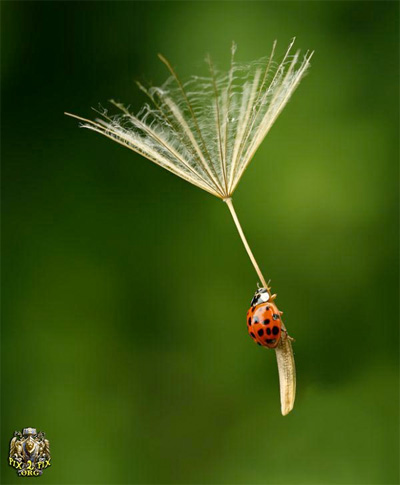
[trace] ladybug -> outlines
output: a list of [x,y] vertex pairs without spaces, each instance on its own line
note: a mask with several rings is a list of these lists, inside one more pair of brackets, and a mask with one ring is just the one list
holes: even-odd
[[270,348],[276,348],[280,340],[282,332],[282,326],[281,317],[282,313],[273,302],[276,296],[276,295],[270,296],[268,290],[264,288],[259,288],[252,299],[250,308],[247,313],[247,326],[249,334],[251,337],[258,345]]

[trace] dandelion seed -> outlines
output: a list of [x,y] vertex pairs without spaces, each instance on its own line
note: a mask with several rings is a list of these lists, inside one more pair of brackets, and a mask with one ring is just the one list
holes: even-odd
[[[307,70],[313,53],[307,53],[301,57],[299,51],[292,53],[293,39],[280,63],[275,61],[276,41],[269,56],[250,63],[239,63],[235,61],[236,44],[232,45],[230,67],[227,72],[218,71],[208,56],[206,60],[209,71],[209,77],[193,76],[183,83],[166,58],[159,55],[171,75],[162,86],[147,88],[140,84],[139,88],[147,95],[150,101],[135,115],[121,103],[111,101],[112,105],[119,110],[119,114],[111,115],[104,109],[99,112],[100,117],[92,121],[70,114],[82,122],[81,126],[97,132],[142,155],[158,165],[226,202],[230,211],[246,250],[264,288],[270,289],[256,261],[244,234],[232,203],[232,196],[242,176],[260,145]],[[287,414],[292,409],[295,395],[295,375],[293,354],[289,338],[283,338],[276,350],[280,377],[282,414]]]

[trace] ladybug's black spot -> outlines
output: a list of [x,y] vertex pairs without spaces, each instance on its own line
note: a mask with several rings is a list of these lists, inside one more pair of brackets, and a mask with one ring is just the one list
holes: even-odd
[[280,318],[278,314],[273,314],[273,318],[274,320],[278,320]]
[[254,323],[259,323],[259,320],[256,316],[254,319]]
[[249,317],[248,320],[248,325],[251,325],[251,317]]
[[258,342],[257,343],[260,347],[262,344]]
[[268,327],[266,330],[267,335],[271,335],[271,329]]
[[254,333],[252,332],[250,333],[251,337],[255,339],[256,337]]
[[269,305],[268,307],[267,305],[266,310],[269,311],[270,309]]
[[273,335],[278,335],[279,331],[279,328],[276,326],[274,326],[272,330]]
[[268,325],[270,323],[270,319],[266,319],[266,321],[265,319],[263,323],[266,325]]
[[259,329],[261,330],[257,330],[259,331],[257,332],[260,337],[263,336],[264,333],[263,329]]
[[268,344],[270,344],[275,343],[276,339],[267,339],[266,342]]

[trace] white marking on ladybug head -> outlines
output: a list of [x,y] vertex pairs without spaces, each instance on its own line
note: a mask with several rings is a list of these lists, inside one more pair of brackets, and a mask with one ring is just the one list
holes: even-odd
[[270,300],[270,296],[268,291],[264,288],[259,288],[256,292],[252,300],[251,305],[253,306],[258,305],[262,303],[264,303]]
[[270,297],[270,296],[268,292],[269,291],[265,291],[265,292],[259,294],[259,298],[260,302],[266,303],[265,302],[269,301]]

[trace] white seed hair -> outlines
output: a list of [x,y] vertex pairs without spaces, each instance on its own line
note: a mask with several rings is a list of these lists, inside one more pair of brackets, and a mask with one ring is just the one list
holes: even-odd
[[196,186],[222,199],[231,197],[250,161],[307,70],[313,53],[307,52],[301,59],[299,51],[292,55],[293,39],[280,63],[274,61],[276,42],[274,42],[270,56],[250,63],[239,63],[234,60],[236,45],[232,44],[230,68],[228,72],[217,71],[210,58],[206,59],[210,73],[209,77],[191,76],[184,84],[164,56],[159,56],[168,69],[171,75],[161,87],[146,88],[138,83],[139,88],[147,94],[151,103],[144,105],[137,115],[132,114],[123,104],[110,101],[121,113],[110,116],[106,110],[97,111],[101,117],[93,121],[78,117],[82,122],[81,126],[102,134],[127,147]]

